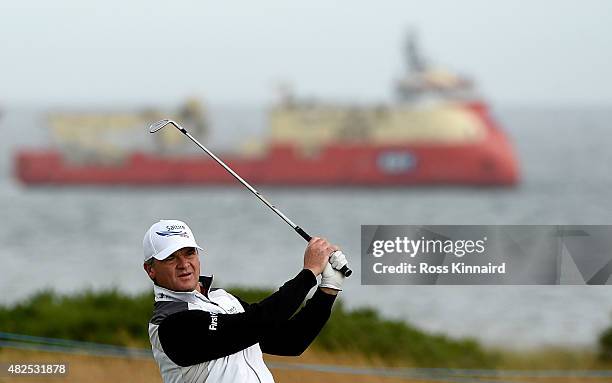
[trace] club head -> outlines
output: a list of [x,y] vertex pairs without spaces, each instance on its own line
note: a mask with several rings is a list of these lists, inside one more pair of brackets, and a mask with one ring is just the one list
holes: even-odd
[[168,119],[162,119],[150,125],[149,130],[150,133],[155,133],[163,128],[167,125],[171,124],[175,126],[178,126],[172,120]]

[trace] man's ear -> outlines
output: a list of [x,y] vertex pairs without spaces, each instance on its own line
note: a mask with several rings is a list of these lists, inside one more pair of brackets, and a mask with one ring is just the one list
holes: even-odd
[[150,279],[154,281],[155,279],[156,272],[153,264],[149,264],[145,263],[143,265],[144,271],[149,275]]

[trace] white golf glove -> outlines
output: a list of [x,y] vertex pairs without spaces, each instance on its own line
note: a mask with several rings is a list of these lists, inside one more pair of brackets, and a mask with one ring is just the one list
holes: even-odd
[[343,274],[339,270],[343,267],[348,263],[345,256],[342,252],[338,250],[333,253],[330,257],[330,260],[326,266],[322,274],[321,282],[319,286],[322,287],[329,288],[340,291],[342,290],[342,284],[345,278]]

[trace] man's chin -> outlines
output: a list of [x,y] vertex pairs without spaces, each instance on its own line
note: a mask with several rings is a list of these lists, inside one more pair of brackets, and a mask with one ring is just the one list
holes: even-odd
[[175,287],[176,285],[176,291],[186,292],[195,290],[197,285],[197,280],[191,279],[186,281],[180,279],[176,282]]

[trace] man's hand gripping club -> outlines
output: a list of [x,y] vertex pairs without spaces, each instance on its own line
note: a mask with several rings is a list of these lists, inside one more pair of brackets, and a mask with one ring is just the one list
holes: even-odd
[[325,238],[313,237],[307,247],[304,256],[304,268],[312,271],[316,276],[323,275],[319,287],[327,293],[335,295],[337,292],[342,290],[342,284],[345,278],[343,274],[339,270],[348,263],[345,256],[338,247],[329,243]]

